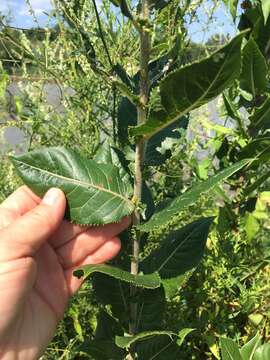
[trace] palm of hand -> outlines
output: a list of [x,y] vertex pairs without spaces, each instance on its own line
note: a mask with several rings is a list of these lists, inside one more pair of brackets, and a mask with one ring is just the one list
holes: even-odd
[[[72,276],[73,271],[78,265],[106,262],[119,252],[120,244],[116,235],[124,229],[129,223],[129,219],[124,219],[122,223],[105,226],[101,228],[85,228],[71,224],[63,220],[58,228],[39,248],[31,257],[19,257],[14,260],[5,262],[0,260],[0,356],[2,360],[19,359],[36,359],[44,350],[52,338],[57,324],[62,317],[69,298],[81,286],[81,280]],[[34,209],[41,200],[23,186],[0,207],[0,229],[12,228],[12,223],[16,223],[20,217]],[[19,240],[15,250],[19,252]],[[40,217],[40,227],[43,221]],[[1,238],[0,240],[0,252],[1,250]]]

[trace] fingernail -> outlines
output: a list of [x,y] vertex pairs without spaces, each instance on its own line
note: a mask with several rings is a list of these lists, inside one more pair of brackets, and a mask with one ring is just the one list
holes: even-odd
[[54,205],[59,201],[60,197],[60,190],[56,188],[51,188],[45,195],[42,201],[43,204],[50,205],[50,206]]

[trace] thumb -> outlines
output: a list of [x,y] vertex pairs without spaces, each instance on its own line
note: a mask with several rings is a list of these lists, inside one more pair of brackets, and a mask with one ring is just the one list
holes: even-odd
[[0,231],[0,262],[18,259],[24,257],[33,256],[42,244],[45,241],[53,234],[63,220],[66,205],[66,201],[64,193],[60,189],[52,188],[46,194],[40,204],[19,219]]

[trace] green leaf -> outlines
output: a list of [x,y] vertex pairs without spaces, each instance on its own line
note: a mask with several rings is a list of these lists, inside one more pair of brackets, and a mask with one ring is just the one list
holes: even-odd
[[137,122],[137,112],[136,108],[128,98],[124,97],[120,99],[120,103],[117,112],[117,130],[119,141],[121,145],[124,145],[128,143],[128,127],[131,126],[135,126]]
[[97,326],[95,334],[95,340],[110,340],[114,342],[115,337],[116,335],[121,336],[123,335],[123,330],[118,322],[112,316],[108,314],[105,310],[101,309],[97,317]]
[[150,189],[146,183],[145,180],[142,185],[142,201],[141,199],[142,204],[145,204],[146,208],[144,216],[145,216],[145,219],[149,219],[153,214],[155,210],[155,206],[151,190]]
[[191,205],[195,203],[202,194],[208,192],[216,186],[220,182],[224,180],[232,175],[243,167],[248,164],[249,160],[243,160],[235,164],[220,172],[206,180],[195,185],[188,191],[172,200],[168,203],[163,205],[161,210],[154,213],[154,214],[150,220],[144,224],[138,226],[141,230],[146,231],[150,231],[157,227],[161,227],[166,226],[171,219],[186,207]]
[[176,334],[172,333],[174,332],[166,331],[146,331],[148,332],[143,332],[139,333],[134,336],[116,336],[115,341],[116,345],[121,348],[123,349],[127,349],[133,344],[139,341],[147,340],[147,339],[158,336],[166,335],[170,337],[171,337]]
[[128,329],[129,308],[130,288],[129,284],[108,276],[100,273],[93,274],[93,287],[99,304],[101,304],[105,306],[108,305],[110,306],[113,316],[117,318],[121,323],[127,331]]
[[266,89],[267,83],[267,66],[266,61],[258,46],[251,36],[243,50],[243,60],[242,69],[240,77],[240,85],[242,89],[251,93],[254,97],[259,94],[263,93]]
[[54,147],[50,148],[43,148],[17,157],[11,158],[19,175],[25,183],[39,196],[43,196],[50,187],[57,187],[62,189],[66,196],[68,204],[69,217],[72,222],[84,225],[97,225],[110,223],[119,221],[124,216],[131,214],[134,210],[134,204],[129,200],[130,192],[130,186],[121,180],[117,167],[109,164],[97,164],[95,161],[83,158],[74,151],[60,147]]
[[267,172],[258,177],[257,180],[256,180],[244,189],[243,194],[244,197],[247,196],[254,191],[260,187],[270,176],[270,171],[267,171]]
[[128,191],[131,195],[133,191],[133,188],[131,184],[131,178],[129,172],[128,163],[124,156],[123,152],[115,147],[116,146],[111,145],[109,141],[104,141],[100,146],[93,160],[101,164],[111,164],[115,166],[119,169],[119,173],[120,177],[125,184],[129,187]]
[[230,43],[211,55],[211,56],[199,62],[181,68],[171,73],[160,82],[160,105],[152,110],[146,122],[130,129],[130,135],[135,137],[140,136],[150,137],[182,116],[195,109],[209,102],[223,92],[240,73],[241,59],[241,47],[242,39],[246,32],[244,32],[235,37]]
[[136,286],[150,289],[154,289],[160,287],[160,276],[156,273],[144,275],[134,275],[128,272],[118,268],[109,265],[103,264],[98,265],[86,265],[79,268],[74,271],[73,275],[79,278],[83,277],[85,279],[94,273],[97,272],[108,275],[116,279],[132,284]]
[[176,277],[171,278],[167,279],[162,279],[162,284],[165,291],[166,297],[169,299],[171,299],[178,294],[178,292],[188,281],[192,275],[195,269],[195,268],[188,271],[183,274]]
[[221,352],[222,356],[222,360],[243,360],[241,356],[240,352],[237,345],[232,339],[226,338],[221,338],[220,340]]
[[263,104],[258,108],[255,111],[249,118],[250,122],[250,124],[249,128],[252,135],[255,136],[257,135],[259,131],[263,131],[269,129],[270,127],[270,96],[267,96],[267,97]]
[[[158,272],[162,280],[176,278],[190,270],[197,266],[203,255],[206,241],[208,236],[209,228],[214,218],[202,218],[196,221],[170,233],[161,243],[160,248],[154,251],[142,261],[141,268],[144,273]],[[178,286],[177,282],[174,286]]]
[[264,18],[264,22],[266,25],[269,16],[270,14],[270,4],[269,0],[261,0],[262,11],[263,13]]
[[240,349],[240,353],[241,355],[243,360],[253,360],[255,352],[260,345],[261,345],[261,341],[259,333],[257,333],[253,338]]
[[225,95],[225,93],[223,93],[223,99],[226,111],[228,116],[232,118],[233,119],[237,119],[237,121],[240,117],[239,111],[238,111],[236,107],[230,99],[229,96]]
[[164,290],[162,286],[158,288],[151,290],[147,289],[143,289],[139,291],[138,295],[136,298],[138,311],[137,324],[137,328],[139,332],[147,331],[152,330],[160,330],[162,326],[163,316],[164,318],[165,306],[166,302]]
[[180,331],[179,331],[178,335],[178,339],[177,342],[178,346],[181,346],[183,343],[185,339],[189,334],[195,330],[196,329],[190,328],[185,328]]
[[138,356],[138,360],[151,360],[149,359],[158,360],[168,360],[181,359],[180,354],[180,348],[169,336],[164,335],[149,339],[137,344],[136,348]]
[[254,356],[253,360],[269,360],[270,358],[270,342],[259,347],[256,351],[254,355]]
[[82,352],[91,356],[91,359],[100,360],[124,360],[126,356],[126,352],[115,345],[113,341],[107,340],[88,340],[76,348],[76,352]]
[[233,20],[235,20],[237,12],[237,10],[238,0],[223,0],[226,6],[229,10],[233,18]]
[[268,136],[261,136],[247,144],[239,153],[238,155],[238,159],[240,159],[249,158],[251,155],[254,159],[250,166],[254,168],[256,168],[258,165],[267,161],[270,159],[270,137]]

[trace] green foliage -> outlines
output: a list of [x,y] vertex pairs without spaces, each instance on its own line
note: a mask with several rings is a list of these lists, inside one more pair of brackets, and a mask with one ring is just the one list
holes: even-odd
[[238,346],[232,339],[226,338],[221,338],[220,342],[221,348],[222,360],[265,360],[269,357],[270,353],[270,344],[261,345],[261,338],[258,332],[254,337],[239,350]]
[[242,33],[237,36],[228,44],[213,54],[208,58],[174,71],[162,80],[159,87],[160,97],[160,102],[154,106],[147,119],[146,123],[130,129],[131,136],[141,136],[150,137],[185,114],[207,103],[216,97],[232,83],[239,75],[241,63],[241,47],[242,39],[245,33]]
[[107,265],[86,265],[74,271],[74,276],[79,278],[83,277],[84,280],[91,275],[96,272],[108,275],[109,276],[136,286],[145,288],[150,289],[154,289],[160,287],[160,279],[158,274],[156,273],[145,275],[134,275],[120,269]]
[[171,218],[184,208],[193,204],[197,201],[200,195],[213,189],[220,181],[224,180],[239,170],[244,166],[247,165],[250,160],[244,160],[221,172],[203,182],[200,183],[194,186],[188,191],[182,195],[169,202],[167,201],[160,206],[161,210],[157,210],[153,216],[148,222],[138,227],[144,231],[149,231],[158,226],[166,226]]
[[122,182],[117,167],[107,164],[97,164],[96,161],[83,159],[74,151],[59,147],[60,148],[50,148],[38,150],[13,158],[13,162],[20,176],[28,186],[40,196],[44,195],[49,188],[54,186],[62,189],[66,196],[68,204],[68,214],[72,222],[85,225],[104,224],[119,221],[122,217],[131,213],[134,209],[134,204],[129,200],[130,192],[130,188],[129,183]]
[[[66,194],[69,206],[68,216],[76,223],[101,224],[117,221],[128,214],[145,223],[133,227],[121,235],[122,249],[118,257],[109,265],[90,265],[76,271],[77,276],[91,277],[73,303],[52,345],[48,350],[45,359],[135,359],[146,360],[189,359],[202,360],[220,358],[218,342],[221,336],[221,352],[225,359],[249,357],[255,349],[254,359],[267,359],[268,345],[258,346],[258,336],[247,343],[247,339],[262,328],[268,341],[270,313],[267,290],[269,283],[268,205],[269,201],[269,140],[267,135],[269,115],[269,13],[266,2],[255,2],[242,12],[239,29],[252,29],[239,34],[227,44],[227,36],[209,39],[206,44],[195,44],[189,37],[189,24],[199,18],[204,1],[149,1],[150,16],[146,19],[141,13],[142,7],[130,2],[112,1],[125,17],[114,10],[108,0],[96,6],[92,1],[55,1],[58,26],[43,33],[31,33],[37,39],[32,44],[30,34],[5,29],[0,38],[11,45],[12,54],[21,66],[18,71],[28,80],[21,83],[22,97],[17,99],[7,126],[18,126],[27,136],[27,150],[39,149],[13,159],[24,181],[41,196],[50,186],[59,186]],[[5,159],[0,174],[2,199],[18,184]],[[61,94],[61,101],[55,108],[43,100],[44,86],[53,81]],[[205,105],[222,93],[216,102],[223,123],[212,124]],[[148,64],[146,104],[142,103],[142,78],[146,72],[141,63]],[[0,101],[7,106],[3,98],[8,79],[5,72],[0,83]],[[149,38],[149,56],[142,61],[139,53],[148,53],[142,47],[144,36]],[[225,0],[225,4],[235,19],[238,2]],[[140,184],[141,196],[133,196],[132,182]],[[140,241],[140,254],[133,254],[134,238]],[[130,263],[136,261],[139,269],[137,273],[130,273]],[[29,73],[31,67],[38,79],[33,80]],[[136,124],[143,112],[145,123]],[[74,90],[72,95],[66,95],[65,88]],[[65,148],[50,148],[59,144]],[[128,138],[128,127],[133,138]],[[198,330],[187,337],[194,328]],[[245,344],[240,350],[237,344]],[[206,152],[206,157],[197,159]]]
[[237,346],[234,342],[233,340],[225,338],[221,338],[220,343],[221,347],[222,359],[225,360],[233,360],[231,359],[238,360],[242,360],[240,352]]
[[243,50],[243,63],[241,72],[240,81],[242,89],[251,93],[255,98],[255,96],[265,92],[267,85],[267,66],[266,61],[258,46],[251,36],[249,40]]
[[178,230],[172,232],[162,241],[159,249],[151,253],[142,263],[141,268],[144,273],[151,273],[156,271],[159,273],[166,290],[166,282],[169,281],[170,291],[171,292],[173,287],[176,290],[181,286],[181,281],[179,285],[179,277],[197,266],[203,255],[206,240],[208,236],[210,226],[213,220],[212,218],[202,218]]
[[264,18],[264,19],[266,25],[268,18],[270,14],[270,5],[269,1],[265,0],[261,0],[262,6],[262,10]]

